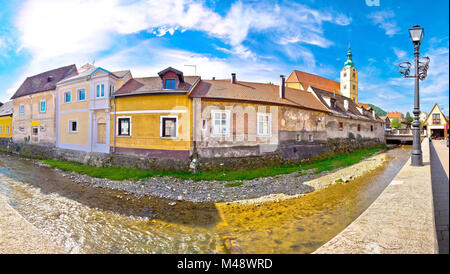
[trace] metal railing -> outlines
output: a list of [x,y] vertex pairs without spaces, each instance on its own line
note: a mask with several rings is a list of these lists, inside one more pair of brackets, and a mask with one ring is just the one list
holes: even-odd
[[[402,129],[386,129],[385,134],[387,136],[412,136],[413,134],[413,133],[412,129],[408,128],[404,128]],[[422,129],[420,131],[421,136],[422,135],[426,135],[426,131]]]

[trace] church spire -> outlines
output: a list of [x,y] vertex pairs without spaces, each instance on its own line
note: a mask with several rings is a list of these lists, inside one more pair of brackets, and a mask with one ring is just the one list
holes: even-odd
[[347,60],[344,65],[344,67],[349,67],[353,68],[354,66],[354,64],[352,60],[352,54],[351,49],[349,44],[349,49],[347,55]]

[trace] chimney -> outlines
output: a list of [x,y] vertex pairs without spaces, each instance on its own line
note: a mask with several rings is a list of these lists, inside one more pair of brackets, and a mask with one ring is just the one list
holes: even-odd
[[212,80],[215,80],[215,77],[212,77]]
[[47,81],[47,82],[51,82],[53,80],[53,76],[48,76]]
[[349,104],[348,100],[344,100],[344,105],[345,111],[348,111],[349,105]]
[[372,109],[371,111],[372,111],[373,118],[376,118],[376,114],[375,110]]
[[231,83],[234,84],[236,83],[236,73],[231,73]]
[[285,97],[285,77],[284,75],[280,75],[281,81],[279,89],[279,94],[280,98],[284,99]]

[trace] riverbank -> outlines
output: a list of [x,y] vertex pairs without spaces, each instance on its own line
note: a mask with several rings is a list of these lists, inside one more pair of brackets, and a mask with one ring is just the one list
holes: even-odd
[[[112,180],[105,178],[96,178],[74,172],[69,172],[58,169],[60,174],[76,183],[96,188],[116,190],[133,195],[138,198],[145,196],[172,200],[171,204],[176,204],[175,200],[194,202],[227,202],[257,199],[248,203],[256,203],[278,199],[285,199],[308,193],[328,186],[335,183],[344,183],[363,175],[381,166],[387,161],[386,153],[380,153],[380,149],[370,149],[357,153],[353,153],[315,162],[303,164],[292,168],[290,173],[244,180],[227,181],[186,179],[169,176],[162,176],[146,178],[138,180]],[[41,161],[36,161],[39,165],[49,166]],[[286,168],[285,172],[290,169]]]
[[57,254],[66,253],[63,249],[56,246],[48,237],[27,221],[1,197],[0,198],[0,254]]

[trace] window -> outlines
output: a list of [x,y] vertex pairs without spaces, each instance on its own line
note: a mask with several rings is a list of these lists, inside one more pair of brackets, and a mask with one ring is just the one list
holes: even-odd
[[71,133],[75,133],[78,132],[77,121],[78,120],[69,120],[69,130],[67,130]]
[[354,91],[355,89],[355,85],[354,84],[352,88],[353,88]]
[[344,85],[343,89],[346,89],[346,85]]
[[105,97],[105,93],[104,84],[98,84],[96,87],[96,96],[97,98],[104,97]]
[[45,100],[41,100],[40,103],[40,112],[45,112],[46,110],[46,102]]
[[65,92],[64,95],[64,103],[68,103],[71,102],[71,92],[69,91],[67,92]]
[[354,79],[356,75],[354,71],[353,74]]
[[339,122],[339,130],[342,131],[343,129],[343,122]]
[[212,111],[213,127],[213,134],[218,135],[228,135],[230,132],[229,124],[230,122],[230,118],[229,111]]
[[271,134],[271,115],[267,113],[258,113],[257,116],[257,131],[258,135],[262,136]]
[[370,131],[373,132],[373,125],[370,126]]
[[78,99],[79,101],[83,101],[86,100],[86,93],[85,89],[81,89],[77,91],[78,95]]
[[432,114],[432,119],[433,119],[432,123],[435,124],[440,124],[440,114]]
[[0,126],[0,134],[3,134],[3,128],[4,127]]
[[109,91],[109,95],[110,97],[114,94],[115,88],[113,85],[110,85]]
[[343,75],[344,79],[347,75],[345,72]]
[[131,118],[129,117],[120,117],[122,118],[118,118],[118,130],[117,135],[120,136],[131,136]]
[[297,134],[297,138],[296,138],[298,142],[301,142],[302,141],[302,137],[301,134]]
[[314,138],[313,139],[313,135],[310,134],[309,137],[309,142],[313,142]]
[[24,104],[20,105],[20,114],[24,114],[24,105],[22,105]]
[[165,82],[165,88],[168,89],[175,89],[175,80],[173,79],[167,79]]
[[10,133],[10,127],[8,124],[6,127],[6,134],[9,135]]
[[361,127],[359,123],[357,126],[357,130],[358,132],[361,131]]
[[162,115],[161,120],[161,137],[169,138],[173,138],[177,137],[177,117],[170,116],[164,117]]
[[330,99],[331,107],[334,108],[335,108],[336,99],[332,98]]
[[207,121],[208,120],[204,119],[202,121],[202,130],[205,131],[207,130]]

